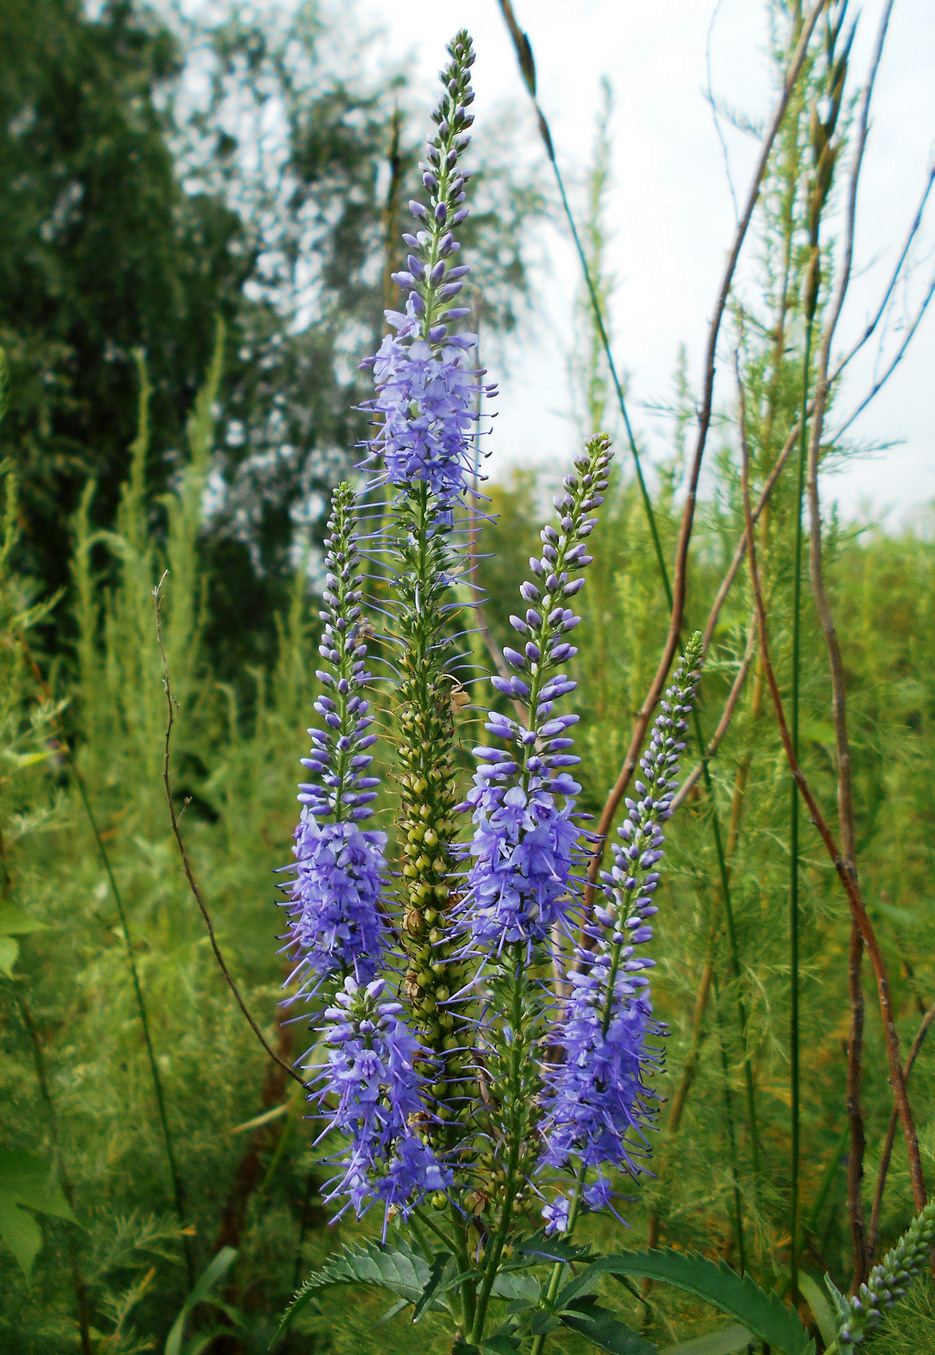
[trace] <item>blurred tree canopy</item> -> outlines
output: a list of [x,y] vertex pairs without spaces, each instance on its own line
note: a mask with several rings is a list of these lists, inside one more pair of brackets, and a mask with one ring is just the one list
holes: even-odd
[[[406,117],[406,78],[367,56],[367,43],[309,3],[292,14],[230,3],[219,20],[183,22],[136,0],[107,0],[93,16],[79,0],[8,0],[0,9],[0,46],[7,56],[0,71],[0,341],[10,357],[11,399],[0,450],[13,459],[21,489],[21,565],[47,590],[68,584],[69,521],[89,477],[96,481],[93,513],[98,528],[112,524],[139,413],[135,349],[143,350],[152,387],[149,481],[151,528],[161,531],[160,499],[181,460],[185,419],[209,363],[218,317],[226,323],[225,372],[213,470],[205,506],[210,600],[208,636],[228,673],[265,654],[288,578],[314,543],[328,489],[349,465],[366,427],[356,361],[379,341],[383,306],[396,300],[384,281],[416,182],[420,123]],[[485,330],[510,330],[525,297],[529,218],[544,209],[540,191],[513,166],[510,145],[493,137],[476,180],[470,246]]]

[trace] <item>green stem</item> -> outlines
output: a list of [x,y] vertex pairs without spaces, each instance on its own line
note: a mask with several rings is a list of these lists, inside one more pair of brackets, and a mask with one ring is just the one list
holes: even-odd
[[729,1067],[717,976],[715,971],[712,978],[715,1000],[715,1011],[718,1030],[724,1089],[725,1119],[733,1187],[735,1239],[738,1251],[738,1266],[741,1272],[746,1271],[745,1247],[743,1223],[742,1197],[740,1192],[733,1108],[733,1101],[730,1083]]
[[183,1231],[182,1238],[190,1289],[194,1287],[196,1276],[194,1260],[185,1215],[185,1193],[178,1167],[168,1120],[165,1096],[152,1041],[149,1022],[125,908],[89,798],[84,780],[68,745],[63,741],[61,745],[70,767],[92,830],[116,905],[124,941],[151,1074],[172,1186],[176,1213]]
[[[799,790],[793,778],[790,783],[790,872],[789,895],[790,994],[790,1295],[793,1306],[797,1302],[800,1253],[800,1126],[801,1122],[799,1013],[800,981],[799,929],[800,923],[799,887],[800,876],[799,817]],[[813,310],[806,317],[795,510],[792,636],[792,679],[790,705],[790,734],[796,761],[799,757],[802,563],[803,534],[802,509],[807,449],[807,410],[813,323]]]
[[[570,1237],[575,1226],[580,1209],[587,1169],[583,1163],[579,1170],[575,1191],[569,1211],[569,1220],[566,1234]],[[564,1272],[566,1263],[559,1261],[553,1267],[545,1297],[545,1303],[550,1310],[555,1302]],[[529,1355],[542,1355],[548,1333],[540,1333],[534,1339]]]
[[456,1244],[455,1254],[461,1273],[465,1277],[461,1283],[461,1301],[464,1331],[469,1330],[473,1325],[475,1315],[476,1297],[467,1243],[467,1227],[453,1204],[450,1209]]
[[471,1339],[478,1346],[482,1340],[490,1296],[499,1271],[499,1264],[510,1229],[517,1186],[518,1168],[528,1126],[528,1106],[523,1104],[519,1095],[522,1066],[528,1055],[525,1043],[522,1037],[522,942],[510,945],[508,958],[513,967],[512,999],[510,1016],[513,1034],[510,1064],[511,1103],[512,1119],[509,1153],[505,1175],[503,1204],[498,1230],[485,1258],[484,1275],[477,1301]]
[[626,433],[644,509],[652,540],[658,568],[669,608],[673,605],[673,595],[654,512],[643,473],[640,458],[628,413],[622,386],[617,372],[605,326],[599,298],[568,200],[563,180],[549,138],[546,142],[547,152],[552,165],[563,206],[582,269],[599,337],[608,365]]

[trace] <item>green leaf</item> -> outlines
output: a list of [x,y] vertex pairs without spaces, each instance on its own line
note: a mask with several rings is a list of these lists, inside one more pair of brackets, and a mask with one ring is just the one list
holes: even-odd
[[480,1350],[485,1355],[516,1355],[522,1348],[520,1339],[516,1336],[503,1333],[497,1333],[486,1339],[481,1343]]
[[798,1273],[798,1287],[812,1310],[824,1342],[829,1346],[836,1340],[838,1324],[828,1298],[814,1279],[806,1274]]
[[212,1289],[228,1272],[237,1256],[237,1250],[231,1247],[223,1247],[212,1259],[191,1290],[170,1331],[165,1346],[165,1355],[181,1355],[183,1338],[188,1320],[196,1306],[207,1299]]
[[19,944],[13,936],[0,936],[0,973],[8,978],[13,978],[13,969],[19,954]]
[[398,1314],[409,1305],[407,1299],[397,1299],[375,1324],[375,1328],[378,1329],[390,1322]]
[[428,1279],[422,1293],[416,1302],[411,1321],[414,1325],[419,1321],[431,1303],[443,1281],[450,1270],[455,1259],[449,1251],[437,1251],[434,1255]]
[[47,929],[47,924],[34,917],[11,902],[3,901],[0,905],[0,936],[21,935],[40,930]]
[[656,1355],[657,1348],[638,1333],[621,1321],[610,1311],[602,1307],[590,1295],[576,1299],[559,1316],[564,1325],[586,1337],[590,1342],[611,1355]]
[[733,1324],[727,1328],[723,1328],[686,1342],[665,1347],[658,1355],[733,1355],[737,1352],[746,1350],[754,1338],[744,1327],[738,1324]]
[[0,1151],[0,1235],[13,1253],[27,1278],[41,1245],[41,1231],[28,1209],[72,1222],[77,1221],[60,1188],[54,1184],[49,1166],[43,1160],[24,1151]]
[[567,1262],[581,1261],[590,1254],[590,1247],[573,1244],[556,1237],[546,1237],[543,1232],[527,1238],[515,1246],[516,1253],[531,1257],[530,1264],[534,1264],[544,1260]]
[[364,1284],[386,1289],[409,1303],[417,1304],[430,1278],[430,1267],[423,1257],[405,1244],[398,1243],[391,1249],[374,1242],[360,1245],[346,1246],[341,1252],[330,1258],[320,1270],[312,1273],[297,1292],[285,1313],[273,1338],[273,1343],[286,1330],[294,1318],[314,1297],[318,1291],[335,1285]]
[[559,1296],[557,1308],[566,1307],[575,1299],[593,1290],[603,1274],[629,1275],[669,1283],[716,1306],[782,1355],[814,1355],[815,1344],[796,1314],[777,1297],[766,1293],[748,1275],[740,1276],[722,1262],[716,1262],[700,1256],[665,1250],[651,1250],[596,1258],[577,1278],[569,1283]]
[[496,1276],[491,1292],[493,1297],[508,1300],[517,1312],[524,1307],[535,1306],[540,1302],[541,1288],[539,1281],[533,1276],[505,1270]]

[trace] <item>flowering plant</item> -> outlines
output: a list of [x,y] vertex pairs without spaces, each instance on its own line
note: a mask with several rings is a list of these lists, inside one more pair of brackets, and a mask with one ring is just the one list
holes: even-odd
[[[478,676],[461,652],[463,589],[473,587],[467,550],[478,521],[476,478],[479,396],[494,394],[477,365],[477,336],[457,328],[470,311],[456,302],[467,274],[456,235],[469,210],[463,156],[470,141],[472,45],[463,31],[452,42],[421,172],[428,202],[414,201],[405,268],[392,275],[407,297],[376,354],[361,364],[373,372],[373,433],[364,455],[365,484],[336,487],[329,524],[317,712],[287,893],[285,946],[294,959],[294,1001],[313,1003],[316,1040],[307,1062],[308,1089],[334,1171],[324,1194],[337,1213],[379,1211],[381,1240],[344,1249],[300,1289],[282,1327],[327,1284],[363,1283],[385,1288],[416,1322],[427,1310],[450,1315],[454,1352],[542,1351],[552,1331],[570,1328],[604,1350],[637,1355],[655,1348],[593,1296],[603,1277],[666,1281],[714,1303],[738,1322],[742,1344],[755,1337],[787,1355],[807,1355],[816,1345],[795,1312],[722,1264],[655,1249],[599,1256],[572,1237],[583,1215],[605,1209],[619,1216],[620,1181],[647,1170],[664,1028],[654,1017],[648,973],[661,861],[701,660],[700,636],[689,639],[652,728],[607,870],[584,879],[598,841],[576,810],[572,660],[575,598],[585,583],[588,543],[607,485],[612,451],[607,436],[594,435],[564,480],[511,624],[518,638],[490,683],[503,705],[487,710],[470,789],[458,785],[458,724]],[[383,832],[366,827],[381,787],[373,771],[373,639],[385,654],[397,756],[396,858]],[[886,1294],[882,1279],[871,1294],[840,1306],[832,1342],[857,1342]],[[379,604],[363,592],[365,559],[377,568]],[[909,1248],[915,1265],[930,1240],[926,1221]]]

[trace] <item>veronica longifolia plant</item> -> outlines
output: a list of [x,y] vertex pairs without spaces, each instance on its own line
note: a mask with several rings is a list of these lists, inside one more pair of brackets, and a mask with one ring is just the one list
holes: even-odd
[[[603,1349],[652,1349],[596,1304],[580,1277],[562,1289],[564,1263],[570,1259],[626,1274],[622,1258],[590,1258],[569,1239],[582,1213],[614,1206],[621,1176],[636,1177],[645,1163],[659,1049],[647,974],[662,850],[700,657],[700,640],[690,640],[656,722],[592,909],[584,910],[583,872],[595,842],[576,816],[573,680],[575,605],[589,566],[588,543],[608,482],[611,453],[607,437],[593,436],[563,483],[511,623],[517,639],[503,654],[513,674],[489,679],[504,706],[488,710],[471,786],[460,785],[456,724],[471,677],[459,638],[466,624],[455,585],[467,584],[481,390],[476,337],[460,327],[470,310],[455,303],[465,283],[457,230],[469,212],[463,157],[470,142],[473,47],[463,31],[453,40],[421,172],[427,200],[412,202],[405,266],[393,276],[406,297],[376,355],[371,357],[373,434],[362,463],[367,477],[359,496],[347,483],[336,488],[329,528],[319,694],[287,898],[286,946],[295,959],[294,1000],[312,1004],[316,1046],[307,1066],[311,1095],[336,1169],[325,1197],[359,1216],[377,1203],[383,1240],[346,1252],[306,1283],[286,1320],[323,1284],[352,1280],[381,1285],[416,1307],[450,1313],[456,1351],[541,1349],[553,1327],[599,1324]],[[399,773],[392,870],[385,833],[365,827],[380,787],[371,766],[374,723],[367,641],[380,619],[379,651]],[[379,573],[379,607],[362,592],[362,551]]]

